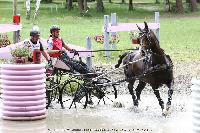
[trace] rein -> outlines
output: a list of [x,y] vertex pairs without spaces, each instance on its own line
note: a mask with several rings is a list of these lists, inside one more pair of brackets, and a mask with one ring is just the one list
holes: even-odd
[[123,68],[127,66],[128,65],[138,62],[150,57],[150,55],[147,55],[137,60],[130,62],[129,62],[126,64],[125,64],[120,67],[114,69],[103,74],[92,79],[94,81],[96,81],[100,78],[106,75],[115,71]]

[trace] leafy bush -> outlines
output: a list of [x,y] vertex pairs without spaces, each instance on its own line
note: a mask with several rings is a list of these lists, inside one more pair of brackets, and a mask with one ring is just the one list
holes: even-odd
[[18,47],[15,49],[11,50],[11,55],[14,57],[27,57],[29,54],[29,49],[25,47]]

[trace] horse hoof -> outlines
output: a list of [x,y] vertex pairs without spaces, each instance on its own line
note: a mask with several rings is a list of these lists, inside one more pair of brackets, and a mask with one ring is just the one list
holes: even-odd
[[113,107],[118,108],[124,108],[125,107],[124,103],[123,103],[120,101],[114,101],[113,103]]
[[65,107],[63,106],[61,106],[61,109],[65,109]]
[[166,105],[166,111],[169,111],[171,107],[170,105]]
[[139,109],[138,106],[135,106],[134,105],[133,110],[135,113],[139,113]]
[[162,116],[166,117],[167,115],[167,113],[166,112],[162,112]]

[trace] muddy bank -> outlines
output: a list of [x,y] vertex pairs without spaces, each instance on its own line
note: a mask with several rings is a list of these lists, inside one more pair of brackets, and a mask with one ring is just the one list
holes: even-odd
[[[191,94],[191,90],[190,88],[192,84],[191,83],[191,79],[199,76],[200,78],[200,61],[177,61],[175,62],[174,63],[174,92],[178,94]],[[104,73],[114,69],[114,65],[116,64],[110,65],[95,64],[95,69]],[[114,81],[118,80],[119,79],[124,78],[123,69],[121,69],[107,75],[110,78]],[[121,93],[128,93],[128,90],[126,89],[122,89],[120,88],[125,88],[127,87],[127,83],[123,82],[125,83],[122,83],[118,86],[120,94]],[[152,88],[147,85],[143,92],[144,93],[148,93],[152,91],[151,89]],[[162,91],[166,93],[167,88],[165,86],[158,88]],[[137,82],[134,84],[137,85]]]

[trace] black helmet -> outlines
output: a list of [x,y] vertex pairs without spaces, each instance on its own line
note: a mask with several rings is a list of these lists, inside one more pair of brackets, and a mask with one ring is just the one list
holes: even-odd
[[39,37],[40,33],[40,32],[36,30],[31,30],[30,32],[30,36],[34,36],[38,35]]
[[39,28],[38,26],[34,26],[30,32],[30,36],[34,36],[38,35],[39,37],[40,33]]
[[60,27],[56,25],[52,25],[50,28],[50,33],[52,33],[52,31],[56,30],[60,30]]

